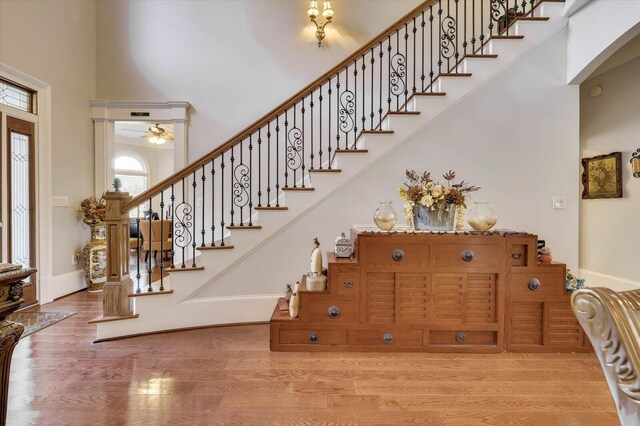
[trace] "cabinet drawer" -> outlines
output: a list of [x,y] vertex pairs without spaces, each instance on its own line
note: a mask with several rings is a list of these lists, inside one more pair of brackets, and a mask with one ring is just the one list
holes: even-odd
[[346,345],[348,341],[348,337],[347,330],[321,329],[313,329],[309,328],[300,330],[296,329],[280,329],[279,334],[279,343],[283,345],[294,344],[325,345]]
[[541,273],[531,272],[533,273],[522,274],[518,273],[512,275],[508,285],[510,293],[512,297],[532,299],[541,296],[562,296],[564,291],[564,278],[562,273],[549,273],[547,272]]
[[308,315],[308,322],[315,323],[354,323],[359,321],[359,301],[353,300],[310,300],[308,304],[309,308]]
[[407,347],[412,346],[417,347],[422,346],[423,340],[423,334],[422,330],[389,330],[381,329],[379,330],[352,330],[349,335],[350,339],[350,344],[356,346],[398,347]]
[[339,267],[333,272],[330,277],[331,282],[330,283],[331,292],[342,297],[358,299],[360,294],[360,270],[357,268]]
[[434,246],[434,250],[435,266],[439,268],[453,268],[460,269],[483,268],[489,268],[497,270],[501,267],[500,260],[503,259],[500,252],[500,246],[496,244],[472,244],[468,245],[462,244],[440,244]]
[[497,333],[494,331],[472,331],[454,330],[450,331],[429,331],[429,344],[433,346],[441,345],[456,346],[478,345],[489,346],[497,346]]
[[430,262],[430,249],[428,244],[424,243],[416,243],[403,241],[403,239],[392,239],[389,241],[382,242],[375,244],[366,244],[364,252],[364,262],[369,268],[389,267],[402,269],[403,268],[421,268],[429,266]]

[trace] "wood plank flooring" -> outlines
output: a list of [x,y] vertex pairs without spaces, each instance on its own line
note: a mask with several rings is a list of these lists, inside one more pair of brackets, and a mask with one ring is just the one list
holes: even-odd
[[22,340],[15,351],[10,386],[8,425],[412,425],[592,425],[596,426],[619,425],[614,406],[595,354],[511,354],[489,355],[345,353],[270,353],[269,348],[269,330],[267,325],[235,326],[169,333],[94,344],[95,326],[86,323],[101,312],[101,296],[81,292],[42,307],[42,311],[74,311],[78,314]]

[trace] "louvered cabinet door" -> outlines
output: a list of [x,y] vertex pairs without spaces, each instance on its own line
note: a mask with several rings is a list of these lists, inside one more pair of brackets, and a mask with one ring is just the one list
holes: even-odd
[[497,278],[496,274],[472,273],[440,273],[433,275],[431,298],[432,302],[431,315],[431,323],[438,324],[465,325],[470,324],[496,324],[497,295],[496,286]]
[[366,322],[380,324],[395,324],[396,311],[395,309],[396,299],[395,273],[391,272],[375,272],[366,274]]
[[423,273],[396,273],[395,279],[396,297],[396,322],[399,324],[420,324],[427,325],[429,313],[430,289],[430,275]]

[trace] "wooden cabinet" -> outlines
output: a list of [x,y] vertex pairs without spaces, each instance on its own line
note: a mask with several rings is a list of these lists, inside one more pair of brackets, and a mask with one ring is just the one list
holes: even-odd
[[493,353],[505,351],[574,351],[589,350],[588,344],[570,308],[569,297],[564,291],[565,266],[561,264],[540,265],[536,260],[537,237],[531,234],[494,232],[455,234],[362,232],[355,230],[351,232],[356,246],[354,259],[336,259],[329,253],[328,288],[326,292],[308,292],[302,284],[299,318],[290,319],[287,312],[275,310],[271,323],[271,350],[278,351],[417,351]]

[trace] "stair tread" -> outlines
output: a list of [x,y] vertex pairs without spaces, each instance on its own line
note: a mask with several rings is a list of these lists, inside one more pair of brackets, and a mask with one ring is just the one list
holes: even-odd
[[87,322],[91,323],[89,324],[98,323],[115,321],[124,320],[138,318],[140,314],[130,314],[132,315],[116,316],[105,316],[101,315]]
[[495,35],[489,38],[491,39],[488,40],[497,39],[506,39],[504,40],[512,39],[524,39],[524,35]]
[[198,247],[195,249],[202,251],[215,250],[219,250],[232,249],[235,247],[232,245],[228,245],[222,246],[218,245],[216,246],[212,246]]
[[446,96],[446,92],[418,92],[413,95],[417,96]]
[[168,289],[162,290],[154,289],[154,290],[150,292],[145,289],[141,289],[141,293],[130,293],[129,292],[128,297],[138,297],[156,295],[166,294],[170,294],[174,292],[174,290],[172,289]]
[[202,266],[198,266],[194,267],[190,266],[184,268],[176,266],[175,268],[165,268],[164,271],[170,273],[180,272],[195,271],[203,270],[206,269]]
[[336,148],[335,153],[366,153],[369,151],[366,149],[337,149]]
[[472,76],[472,73],[443,73],[439,74],[439,77],[468,77]]
[[418,111],[391,111],[387,114],[392,115],[418,115],[422,112]]
[[480,58],[493,59],[498,57],[498,55],[496,54],[468,54],[463,57],[464,58]]
[[395,132],[392,130],[364,130],[360,133],[363,134],[392,134]]
[[529,21],[547,21],[551,19],[548,17],[516,17],[515,21],[516,20]]
[[232,230],[240,230],[244,229],[249,230],[255,230],[262,229],[262,226],[258,225],[234,225],[232,226],[228,226],[225,228]]
[[258,207],[255,207],[255,210],[262,211],[279,211],[288,210],[288,207],[284,206],[262,206]]
[[338,173],[342,171],[341,169],[319,169],[313,168],[308,170],[310,171],[308,172],[312,172],[329,173]]
[[311,187],[285,187],[281,189],[284,191],[312,191],[316,189],[312,187]]

